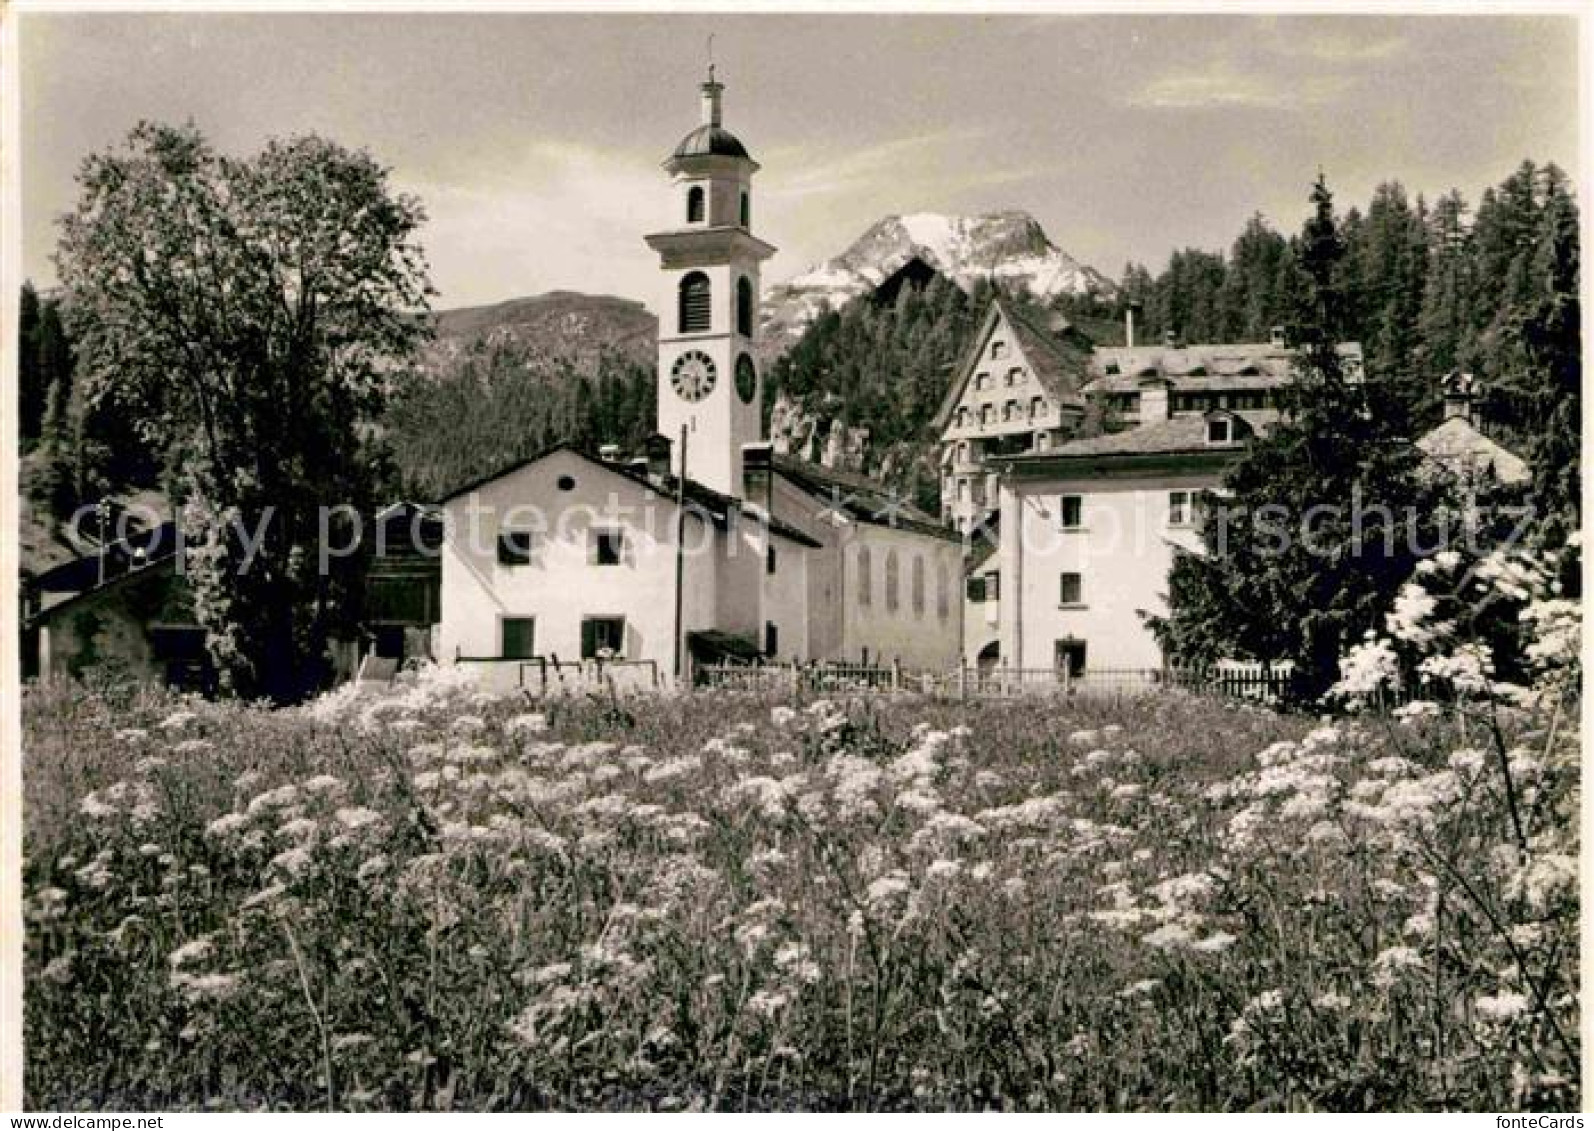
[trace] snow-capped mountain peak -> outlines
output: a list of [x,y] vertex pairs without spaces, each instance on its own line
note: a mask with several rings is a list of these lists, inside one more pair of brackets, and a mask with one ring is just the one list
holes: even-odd
[[1039,298],[1060,294],[1111,293],[1114,285],[1092,267],[1082,264],[1054,245],[1036,220],[1023,211],[1009,211],[968,217],[928,212],[888,216],[875,223],[843,253],[769,290],[766,302],[765,336],[770,345],[789,343],[827,304],[833,308],[871,290],[916,257],[968,289],[980,278],[1025,285]]

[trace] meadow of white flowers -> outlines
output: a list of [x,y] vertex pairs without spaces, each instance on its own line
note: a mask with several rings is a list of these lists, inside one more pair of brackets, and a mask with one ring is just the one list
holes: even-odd
[[[345,692],[294,713],[41,687],[28,703],[27,1096],[32,1107],[505,1108],[1468,1108],[1576,1107],[1578,1086],[1577,721],[1573,660],[1546,643],[1535,684],[1496,695],[1488,684],[1403,708],[1310,719],[1182,696],[961,705],[911,697],[788,703],[726,693],[659,700],[553,702],[489,698],[443,670],[376,699]],[[1376,687],[1365,655],[1348,663],[1343,695],[1362,703]],[[1543,615],[1545,640],[1566,620]]]

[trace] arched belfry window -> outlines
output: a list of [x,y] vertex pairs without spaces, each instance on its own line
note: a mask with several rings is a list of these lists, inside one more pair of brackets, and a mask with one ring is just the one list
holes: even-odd
[[740,224],[745,228],[750,228],[750,195],[744,190],[740,196]]
[[707,332],[711,327],[711,299],[710,280],[706,274],[694,271],[682,278],[679,288],[679,333]]
[[687,193],[687,222],[692,223],[703,222],[705,209],[705,199],[704,190],[699,186],[692,186]]
[[749,279],[741,276],[737,283],[737,308],[736,321],[738,333],[748,337],[752,337],[754,313],[753,288]]

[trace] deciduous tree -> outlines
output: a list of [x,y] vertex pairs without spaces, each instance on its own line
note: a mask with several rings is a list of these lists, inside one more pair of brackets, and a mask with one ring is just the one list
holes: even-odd
[[371,507],[372,423],[382,404],[384,374],[422,336],[429,286],[415,234],[424,216],[417,201],[391,191],[386,170],[368,155],[311,135],[272,143],[251,159],[235,159],[216,152],[194,128],[140,124],[121,146],[87,158],[80,173],[81,197],[75,211],[64,217],[57,260],[84,393],[91,405],[113,397],[135,420],[145,442],[169,456],[188,545],[188,579],[224,686],[240,694],[290,700],[312,691],[324,679],[326,643],[353,615],[354,573],[346,559],[323,570],[321,507]]

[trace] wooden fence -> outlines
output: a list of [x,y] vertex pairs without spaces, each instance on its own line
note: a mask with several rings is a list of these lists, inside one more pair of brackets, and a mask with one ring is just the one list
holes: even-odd
[[816,694],[884,694],[906,692],[961,699],[1043,696],[1114,697],[1176,690],[1275,705],[1291,703],[1297,700],[1297,681],[1289,670],[1265,669],[1258,665],[1227,665],[1208,668],[1090,669],[1080,674],[1059,668],[964,668],[938,672],[912,672],[895,665],[888,667],[838,664],[782,665],[726,665],[701,665],[696,672],[699,686],[771,695]]

